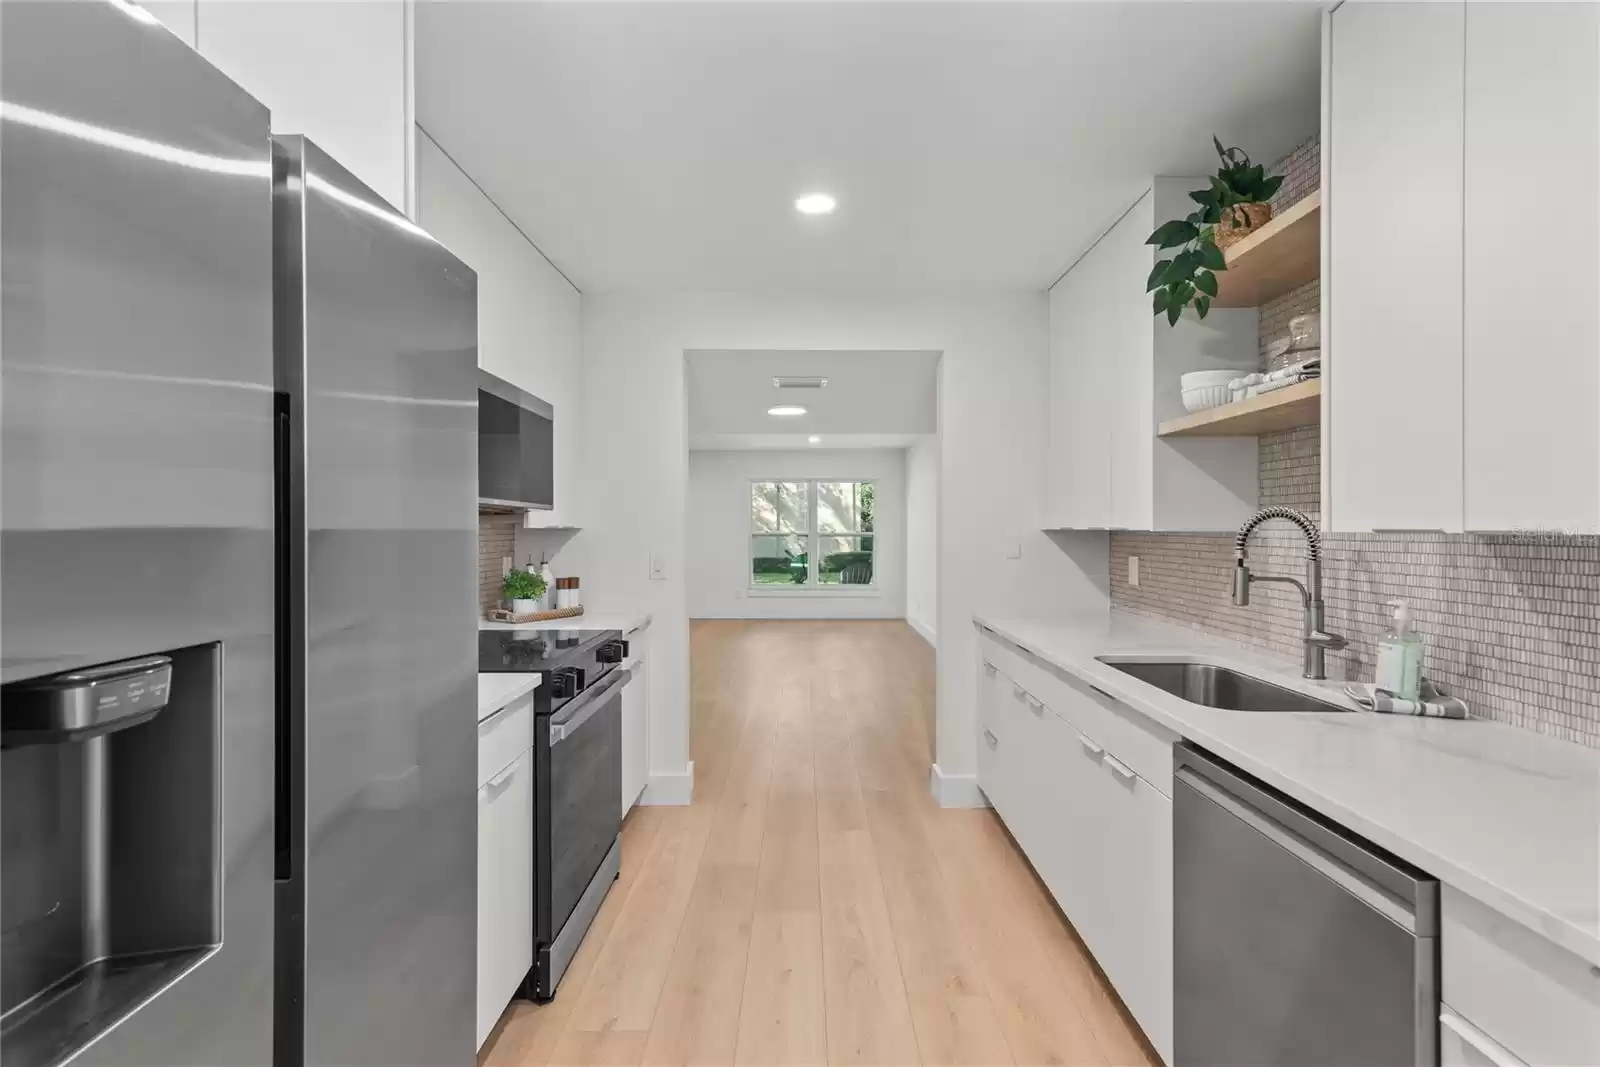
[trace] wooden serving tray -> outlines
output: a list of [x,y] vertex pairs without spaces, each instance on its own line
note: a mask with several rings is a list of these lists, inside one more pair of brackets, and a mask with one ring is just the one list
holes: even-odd
[[488,615],[490,620],[515,624],[550,621],[580,617],[585,609],[579,605],[571,607],[541,612],[522,614],[516,614],[506,609],[491,609]]

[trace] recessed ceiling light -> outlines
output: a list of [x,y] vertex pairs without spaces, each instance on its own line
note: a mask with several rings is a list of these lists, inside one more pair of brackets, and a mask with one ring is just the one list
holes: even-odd
[[812,444],[817,444],[821,442],[822,438],[817,435],[812,435],[808,437],[808,442]]
[[823,215],[832,213],[836,207],[836,199],[827,193],[809,193],[800,197],[795,202],[795,207],[801,213],[807,215]]
[[772,416],[785,417],[793,417],[806,415],[807,410],[805,407],[796,405],[780,405],[768,408],[768,414]]

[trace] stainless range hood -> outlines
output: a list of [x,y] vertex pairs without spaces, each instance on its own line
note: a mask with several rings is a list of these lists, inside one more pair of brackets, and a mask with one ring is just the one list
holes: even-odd
[[511,512],[531,509],[552,510],[554,506],[553,477],[553,406],[486,371],[480,370],[478,400],[479,512]]

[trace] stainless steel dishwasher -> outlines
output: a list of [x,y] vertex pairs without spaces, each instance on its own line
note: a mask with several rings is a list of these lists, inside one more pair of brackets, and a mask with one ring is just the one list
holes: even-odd
[[1198,748],[1183,743],[1175,748],[1174,813],[1174,1067],[1434,1067],[1438,1063],[1439,971],[1439,893],[1437,881]]

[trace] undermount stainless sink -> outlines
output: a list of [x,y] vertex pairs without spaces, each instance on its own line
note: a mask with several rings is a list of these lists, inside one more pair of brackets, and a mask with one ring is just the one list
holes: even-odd
[[1130,661],[1098,656],[1098,661],[1190,703],[1217,709],[1248,712],[1349,712],[1350,708],[1267,682],[1261,679],[1211,664],[1176,661]]

